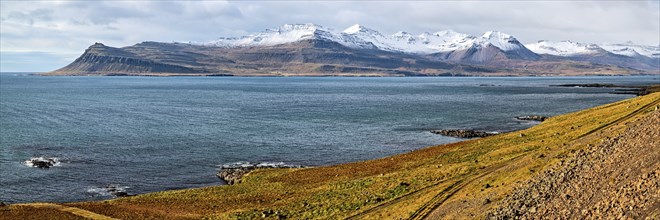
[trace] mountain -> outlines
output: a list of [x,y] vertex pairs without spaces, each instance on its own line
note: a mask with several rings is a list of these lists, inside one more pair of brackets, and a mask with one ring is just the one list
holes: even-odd
[[[576,53],[582,45],[574,45],[570,42],[556,44],[549,42],[524,45],[512,35],[496,31],[490,31],[478,36],[447,30],[417,34],[402,31],[387,35],[373,29],[357,24],[339,32],[316,24],[287,24],[274,29],[240,37],[223,37],[207,42],[176,43],[144,42],[131,46],[116,48],[97,43],[89,47],[80,57],[70,64],[47,74],[56,75],[114,75],[118,74],[137,75],[248,75],[260,76],[271,75],[359,75],[392,76],[519,75],[573,75],[596,74],[636,74],[657,70],[654,59],[643,54],[654,54],[653,49],[640,46],[621,48],[623,44],[608,46],[620,54],[609,52],[596,46],[597,53]],[[626,50],[640,50],[645,49],[642,54],[622,51]],[[631,56],[621,55],[628,52]]]
[[660,45],[654,46],[637,45],[630,41],[620,44],[613,44],[609,43],[599,44],[600,47],[612,53],[628,56],[644,56],[652,58],[660,58]]
[[[548,55],[546,58],[555,60],[560,59],[568,59],[576,61],[583,61],[600,64],[609,64],[629,68],[641,70],[656,71],[660,70],[660,47],[635,45],[631,43],[621,44],[588,44],[569,41],[554,42],[548,41],[538,41],[540,42],[524,45],[537,54]],[[643,55],[636,51],[640,51],[645,54]],[[558,56],[562,58],[553,57],[551,56]]]

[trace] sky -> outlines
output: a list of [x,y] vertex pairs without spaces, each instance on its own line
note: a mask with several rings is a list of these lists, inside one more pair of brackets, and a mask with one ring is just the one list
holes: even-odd
[[560,41],[565,40],[588,43],[617,43],[630,41],[647,45],[660,45],[660,0],[617,1],[293,1],[98,1],[23,1],[1,0],[0,5],[0,72],[38,72],[55,70],[66,65],[82,54],[85,49],[97,41],[115,47],[129,46],[144,41],[177,42],[206,42],[222,37],[240,36],[278,27],[284,24],[313,23],[339,31],[357,23],[388,35],[403,30],[415,34],[451,29],[458,32],[479,35],[492,29],[513,35],[522,43],[531,43],[540,40]]

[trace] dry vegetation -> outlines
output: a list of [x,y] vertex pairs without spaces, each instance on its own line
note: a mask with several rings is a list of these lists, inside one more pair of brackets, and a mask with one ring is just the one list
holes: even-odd
[[[525,130],[445,145],[431,147],[404,154],[374,160],[314,168],[258,170],[245,176],[241,184],[160,192],[106,201],[64,204],[120,219],[218,219],[289,218],[293,219],[322,218],[390,219],[407,218],[418,219],[430,217],[463,218],[483,218],[487,210],[495,209],[497,204],[517,186],[585,146],[596,143],[604,136],[611,136],[622,132],[629,122],[640,118],[657,109],[660,104],[660,93],[653,93],[648,95],[577,112],[550,118],[539,125]],[[23,218],[27,213],[13,205],[0,209],[0,215],[11,218]],[[53,210],[44,209],[30,211],[36,215],[42,215]]]

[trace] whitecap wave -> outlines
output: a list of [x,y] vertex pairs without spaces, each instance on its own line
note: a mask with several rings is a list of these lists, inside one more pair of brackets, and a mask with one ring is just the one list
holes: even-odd
[[254,163],[242,161],[241,162],[237,162],[224,164],[218,166],[223,169],[242,168],[248,168],[252,167],[261,168],[301,168],[305,166],[300,165],[295,165],[289,164],[282,162],[264,162]]
[[59,158],[55,157],[45,157],[41,156],[43,157],[34,157],[27,160],[22,163],[26,165],[26,166],[33,167],[37,167],[46,168],[54,166],[61,166],[61,162]]
[[100,196],[107,196],[120,197],[127,196],[128,194],[126,190],[131,187],[126,186],[122,186],[114,184],[104,186],[100,187],[91,187],[87,189],[87,193]]

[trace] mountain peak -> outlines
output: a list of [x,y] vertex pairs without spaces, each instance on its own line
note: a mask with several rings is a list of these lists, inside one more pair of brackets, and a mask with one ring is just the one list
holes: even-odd
[[514,50],[525,49],[523,45],[514,37],[508,34],[497,31],[488,31],[482,35],[480,41],[489,43],[496,47],[497,47],[504,51],[510,51]]
[[466,34],[459,33],[453,30],[449,29],[445,30],[442,30],[434,33],[434,35],[441,37],[444,36],[453,36],[460,35],[464,35]]
[[364,33],[368,34],[377,35],[381,35],[378,31],[371,29],[359,24],[356,24],[344,30],[343,33],[350,34]]
[[482,36],[482,38],[489,39],[511,39],[511,38],[515,39],[514,37],[508,34],[500,32],[501,31],[487,31],[489,32],[485,32]]
[[99,48],[108,47],[102,43],[98,42],[95,42],[94,44],[89,47],[90,48]]

